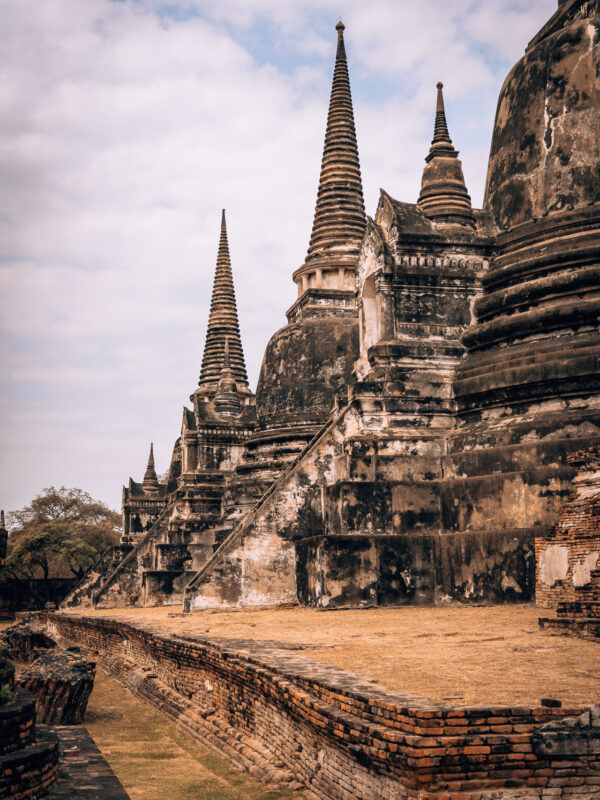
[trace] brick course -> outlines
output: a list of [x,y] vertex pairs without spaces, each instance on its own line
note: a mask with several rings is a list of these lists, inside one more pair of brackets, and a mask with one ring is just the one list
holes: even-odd
[[549,800],[553,798],[600,798],[600,765],[596,754],[566,754],[556,758],[538,755],[533,735],[547,723],[580,716],[586,708],[509,707],[459,708],[382,691],[328,665],[294,662],[293,655],[241,652],[198,637],[167,635],[150,628],[109,619],[51,614],[47,618],[50,632],[92,651],[106,668],[132,691],[165,712],[196,737],[224,753],[246,769],[259,767],[270,780],[298,780],[319,800],[477,800]]
[[0,707],[0,799],[5,800],[22,800],[44,796],[46,788],[55,781],[58,775],[58,741],[56,736],[44,727],[35,727],[35,698],[28,692],[17,690],[14,700]]

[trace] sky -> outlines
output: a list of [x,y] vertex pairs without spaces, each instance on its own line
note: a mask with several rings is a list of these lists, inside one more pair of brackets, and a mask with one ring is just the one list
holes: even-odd
[[225,207],[241,331],[251,388],[255,390],[264,349],[297,296],[291,273],[303,263],[311,231],[336,45],[335,23],[343,18],[367,214],[374,215],[380,186],[399,200],[415,203],[433,128],[436,82],[443,80],[448,123],[475,207],[481,207],[496,101],[504,78],[531,38],[557,8],[554,0],[239,0],[0,0],[0,263],[2,379],[0,383],[0,509],[17,510],[50,485],[80,488],[118,509],[124,482],[142,479],[151,440],[159,473],[167,470],[183,409],[198,382],[217,250],[221,209]]

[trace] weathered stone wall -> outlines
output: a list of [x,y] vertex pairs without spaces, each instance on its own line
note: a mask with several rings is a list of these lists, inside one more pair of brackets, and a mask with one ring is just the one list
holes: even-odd
[[335,457],[344,433],[356,425],[355,414],[343,412],[337,421],[329,426],[307,451],[313,455],[309,458],[302,458],[284,473],[263,497],[254,511],[245,518],[186,587],[186,602],[190,608],[216,607],[231,605],[268,605],[296,601],[296,585],[294,540],[323,532],[324,508],[322,498],[323,487],[332,481],[335,473]]
[[427,603],[454,600],[464,602],[497,602],[526,601],[532,598],[534,579],[533,536],[526,527],[510,527],[499,520],[497,525],[482,529],[449,531],[442,524],[454,514],[456,496],[443,482],[423,478],[441,472],[440,456],[435,447],[424,455],[414,455],[414,441],[361,434],[364,416],[359,404],[349,404],[304,453],[301,459],[284,473],[258,505],[233,532],[186,588],[186,603],[189,608],[222,607],[233,605],[273,605],[294,601],[322,607]]
[[288,325],[276,333],[268,344],[264,357],[256,393],[259,427],[268,429],[309,424],[317,427],[326,421],[331,411],[337,393],[345,391],[352,378],[352,366],[358,355],[358,321],[354,318],[336,318],[331,311],[331,317],[310,319]]
[[499,227],[506,228],[533,218],[541,218],[550,213],[598,202],[598,187],[600,183],[600,148],[596,128],[600,104],[598,92],[590,86],[598,74],[600,54],[598,46],[600,26],[598,3],[594,0],[586,3],[570,3],[579,13],[565,11],[563,23],[557,29],[542,31],[507,77],[499,98],[494,135],[491,148],[485,205],[492,210]]
[[[435,702],[386,693],[327,665],[304,663],[302,669],[287,657],[282,660],[259,649],[251,654],[224,648],[199,638],[166,635],[114,620],[49,615],[49,632],[75,641],[99,654],[102,661],[130,689],[175,718],[187,730],[246,766],[255,761],[278,762],[321,800],[547,800],[551,798],[595,798],[600,796],[600,770],[597,733],[600,720],[582,708],[455,708]],[[557,754],[551,748],[560,740]]]
[[447,602],[527,602],[533,598],[533,543],[527,531],[515,530],[498,532],[387,535],[363,536],[355,535],[325,536],[296,543],[298,600],[301,604],[325,607],[419,604],[433,604]]

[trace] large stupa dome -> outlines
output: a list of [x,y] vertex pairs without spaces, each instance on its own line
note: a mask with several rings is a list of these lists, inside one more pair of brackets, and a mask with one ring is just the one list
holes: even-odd
[[499,228],[503,229],[559,212],[585,206],[600,201],[600,93],[598,87],[600,72],[600,22],[597,3],[567,0],[560,3],[558,11],[531,42],[524,56],[509,73],[499,97],[488,172],[485,205],[492,213]]

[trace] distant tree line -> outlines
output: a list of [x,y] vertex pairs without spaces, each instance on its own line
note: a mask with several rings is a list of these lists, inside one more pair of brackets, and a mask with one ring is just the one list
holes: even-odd
[[24,579],[82,578],[87,571],[104,552],[119,543],[121,516],[101,502],[93,499],[89,494],[79,489],[49,487],[36,497],[31,503],[20,510],[11,512],[7,515],[8,541],[8,551],[5,568],[0,571],[1,580]]

